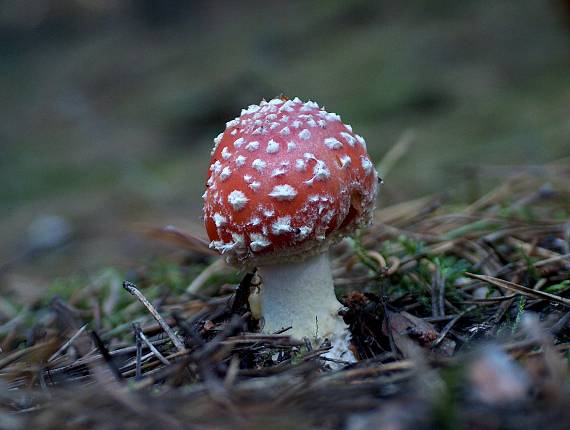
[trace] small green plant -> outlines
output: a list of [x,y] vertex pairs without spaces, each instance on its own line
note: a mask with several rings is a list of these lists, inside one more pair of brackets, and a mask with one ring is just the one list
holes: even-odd
[[293,351],[292,354],[291,359],[291,363],[293,366],[297,365],[301,363],[305,355],[310,352],[307,347],[307,346],[303,345],[298,348],[298,349]]
[[425,243],[421,241],[417,241],[409,237],[401,234],[398,238],[398,243],[403,247],[406,254],[410,256],[414,256],[425,253],[427,247]]
[[518,251],[522,258],[525,263],[527,269],[527,273],[530,279],[536,282],[541,278],[540,274],[536,267],[535,268],[536,259],[535,259],[528,255],[522,247],[518,247]]
[[519,299],[519,303],[518,304],[516,317],[511,331],[513,334],[517,331],[520,326],[520,323],[525,312],[526,301],[526,297],[521,295]]
[[548,293],[555,294],[561,293],[563,291],[569,288],[570,286],[570,280],[565,280],[561,282],[560,283],[551,285],[545,288],[544,291]]

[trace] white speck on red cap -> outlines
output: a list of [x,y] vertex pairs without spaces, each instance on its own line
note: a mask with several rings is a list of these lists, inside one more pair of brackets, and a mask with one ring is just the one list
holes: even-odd
[[350,165],[352,160],[351,161],[351,157],[347,155],[344,155],[340,157],[341,167],[344,168]]
[[348,133],[343,131],[344,132],[340,132],[340,134],[343,138],[350,146],[354,146],[355,140],[355,139],[352,135]]
[[217,149],[222,139],[224,133],[220,133],[215,139],[214,137],[214,146],[211,152],[211,155],[215,154],[214,153]]
[[329,137],[324,139],[324,144],[330,149],[338,149],[342,148],[343,145],[342,144],[340,141],[333,137]]
[[271,174],[271,177],[275,177],[282,176],[287,173],[287,169],[283,167],[281,167],[273,170]]
[[213,218],[215,224],[218,228],[223,226],[226,225],[227,221],[227,218],[222,215],[218,213],[214,213]]
[[271,245],[271,241],[269,241],[267,237],[261,234],[257,233],[251,233],[250,236],[250,247],[253,252],[257,252]]
[[373,166],[370,160],[365,156],[361,156],[361,163],[362,167],[366,173],[366,174],[370,174],[373,169]]
[[210,248],[215,249],[223,255],[224,254],[228,251],[230,251],[234,248],[235,244],[232,242],[227,243],[223,241],[211,241],[209,245]]
[[280,112],[293,112],[295,103],[293,101],[289,100],[283,103],[283,104],[279,109]]
[[261,109],[261,107],[257,105],[250,105],[246,110],[242,110],[241,114],[242,116],[245,115],[253,114],[257,112]]
[[221,162],[218,160],[216,160],[210,167],[210,171],[214,172],[215,173],[219,173],[222,169]]
[[306,181],[307,184],[312,185],[314,181],[325,181],[330,178],[330,171],[326,165],[322,160],[316,160],[316,164],[313,168],[313,177]]
[[298,135],[301,139],[305,140],[309,140],[311,137],[311,132],[307,129],[303,129]]
[[224,147],[221,153],[222,157],[225,160],[227,160],[232,157],[230,156],[232,155],[231,153],[228,149],[228,147]]
[[246,145],[245,149],[251,152],[252,152],[258,149],[260,144],[259,143],[258,141],[251,141]]
[[239,155],[235,160],[235,164],[239,167],[244,166],[247,159],[245,156],[241,155]]
[[226,123],[226,128],[231,128],[239,125],[240,123],[239,117],[235,119],[230,121]]
[[271,225],[272,233],[276,235],[280,235],[292,231],[291,224],[291,218],[290,216],[286,216],[284,217],[280,217]]
[[227,167],[224,167],[220,175],[220,178],[222,181],[223,182],[230,178],[232,172],[230,167],[229,166],[225,166]]
[[300,110],[302,111],[300,112],[305,112],[314,111],[316,108],[317,110],[319,109],[319,105],[316,103],[312,101],[307,101]]
[[259,159],[255,159],[252,163],[252,167],[258,171],[261,172],[264,170],[267,165],[268,164],[264,161],[258,158]]
[[273,189],[269,194],[269,196],[277,200],[283,201],[284,200],[289,201],[294,199],[297,195],[297,191],[291,186],[287,184],[281,185],[276,185]]
[[279,150],[279,143],[272,139],[270,139],[267,144],[266,152],[270,154],[273,154],[278,152]]
[[308,226],[301,226],[298,230],[297,234],[296,235],[297,240],[303,240],[307,237],[308,237],[311,232],[312,232],[312,228]]
[[245,195],[244,193],[238,190],[233,190],[228,196],[228,203],[232,206],[234,210],[239,211],[241,210],[245,207],[249,200]]
[[257,191],[261,187],[261,183],[258,181],[253,181],[253,182],[249,184],[249,186],[253,191]]

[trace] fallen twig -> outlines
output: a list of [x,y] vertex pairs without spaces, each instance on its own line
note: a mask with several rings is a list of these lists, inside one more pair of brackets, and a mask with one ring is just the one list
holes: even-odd
[[133,283],[127,281],[123,281],[123,286],[129,293],[133,295],[144,305],[166,333],[171,340],[175,346],[179,351],[184,351],[185,347],[183,342],[172,329],[165,321],[155,308],[144,296],[136,287]]
[[65,351],[66,349],[70,347],[77,338],[82,335],[87,327],[87,324],[85,324],[66,342],[48,359],[48,363],[52,361]]

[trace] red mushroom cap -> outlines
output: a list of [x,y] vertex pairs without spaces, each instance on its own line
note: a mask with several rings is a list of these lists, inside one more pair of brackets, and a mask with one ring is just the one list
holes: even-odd
[[353,132],[350,125],[345,125],[337,114],[327,112],[311,101],[304,103],[297,98],[290,100],[278,98],[245,108],[239,117],[226,124],[226,130],[216,138],[211,160],[210,173],[204,198],[204,212],[205,226],[213,248],[225,255],[230,262],[267,263],[286,257],[300,257],[322,251],[344,236],[370,222],[377,192],[378,175],[368,156],[364,139]]

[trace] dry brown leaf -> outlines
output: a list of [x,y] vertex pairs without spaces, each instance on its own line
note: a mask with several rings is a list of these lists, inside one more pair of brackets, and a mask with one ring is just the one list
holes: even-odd
[[[406,348],[405,343],[408,339],[412,339],[423,348],[430,349],[434,341],[439,338],[439,333],[435,329],[433,325],[407,312],[403,311],[401,312],[389,312],[389,322],[391,330],[391,334],[398,349],[402,350]],[[455,342],[449,339],[443,339],[440,343],[434,350],[437,353],[446,356],[452,356],[455,349]],[[385,326],[383,331],[388,334]]]
[[206,255],[219,255],[214,250],[210,249],[207,241],[189,232],[181,230],[173,226],[168,226],[164,227],[150,227],[144,228],[144,233],[150,238],[171,244],[182,248],[191,251]]

